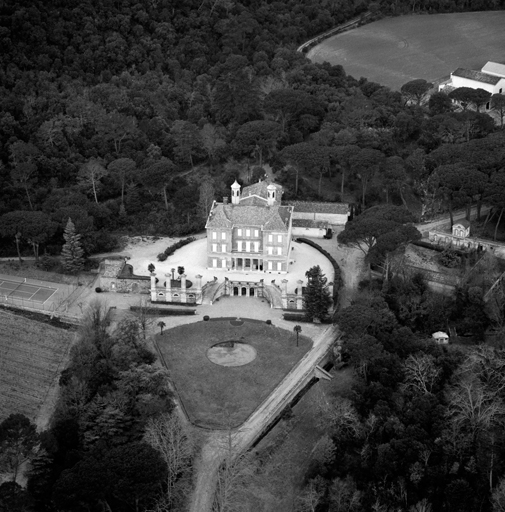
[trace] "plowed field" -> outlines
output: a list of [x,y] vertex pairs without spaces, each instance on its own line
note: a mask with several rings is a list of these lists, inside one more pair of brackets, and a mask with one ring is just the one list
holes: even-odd
[[70,345],[74,336],[74,332],[56,328],[0,309],[0,422],[12,413],[22,413],[32,420],[36,419],[43,404],[51,389],[57,384],[60,373],[67,361]]
[[309,51],[308,57],[315,62],[328,62],[335,65],[342,65],[347,73],[358,79],[362,77],[397,90],[408,81],[418,78],[434,81],[447,76],[457,68],[481,69],[487,61],[504,62],[505,32],[505,11],[489,11],[446,14],[422,15],[411,15],[385,19],[330,37]]

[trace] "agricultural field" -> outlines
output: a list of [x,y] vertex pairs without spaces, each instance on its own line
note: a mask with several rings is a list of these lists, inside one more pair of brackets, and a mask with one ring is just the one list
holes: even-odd
[[69,349],[75,335],[74,331],[57,328],[4,310],[0,310],[0,422],[12,413],[22,413],[35,422],[44,407],[47,399],[53,395],[61,372],[68,360]]
[[342,65],[347,73],[358,79],[365,76],[369,81],[377,82],[396,90],[409,81],[420,77],[432,82],[448,76],[458,67],[473,69],[480,69],[488,61],[504,62],[505,56],[504,52],[505,44],[505,11],[489,11],[446,14],[424,15],[412,15],[384,19],[331,37],[309,51],[308,56],[314,62],[328,62],[335,65]]

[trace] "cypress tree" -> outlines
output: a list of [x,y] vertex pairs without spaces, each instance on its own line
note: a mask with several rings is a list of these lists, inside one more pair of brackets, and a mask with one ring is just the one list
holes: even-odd
[[319,266],[315,266],[306,272],[308,283],[303,296],[304,307],[306,311],[306,316],[307,320],[312,321],[315,319],[322,321],[326,320],[328,316],[328,310],[332,303],[332,301],[327,284],[327,279]]
[[63,246],[61,254],[64,261],[64,267],[66,271],[73,273],[79,272],[83,267],[84,264],[83,251],[80,240],[82,236],[76,232],[74,225],[70,218],[69,218],[63,234],[66,243]]

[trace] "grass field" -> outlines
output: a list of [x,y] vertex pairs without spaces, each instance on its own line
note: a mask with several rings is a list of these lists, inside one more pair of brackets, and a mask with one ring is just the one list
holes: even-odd
[[[300,336],[298,348],[294,333],[257,321],[246,321],[240,326],[231,325],[227,319],[220,321],[199,322],[173,328],[155,337],[159,349],[187,412],[193,423],[212,428],[221,428],[234,427],[243,423],[249,416],[269,395],[276,386],[310,348],[312,344],[308,338]],[[257,358],[247,365],[236,367],[227,367],[214,364],[207,357],[207,349],[217,343],[230,340],[240,340],[248,343],[257,350]]]
[[67,360],[69,347],[74,335],[74,332],[53,327],[0,309],[0,422],[12,413],[22,413],[32,420],[36,419],[42,406],[52,387],[59,380],[59,374]]
[[424,15],[415,15],[384,19],[332,37],[315,46],[308,54],[309,58],[316,62],[328,62],[342,65],[347,73],[358,79],[364,77],[371,81],[377,82],[397,90],[405,83],[413,79],[422,78],[433,81],[447,76],[458,67],[473,69],[479,69],[488,61],[505,62],[505,11],[492,11],[446,14]]

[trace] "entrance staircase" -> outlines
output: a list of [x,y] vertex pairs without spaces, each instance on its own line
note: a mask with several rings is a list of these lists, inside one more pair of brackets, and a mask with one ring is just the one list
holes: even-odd
[[272,308],[279,309],[283,309],[281,291],[277,287],[270,285],[265,285],[264,290],[267,296],[267,298],[270,302]]

